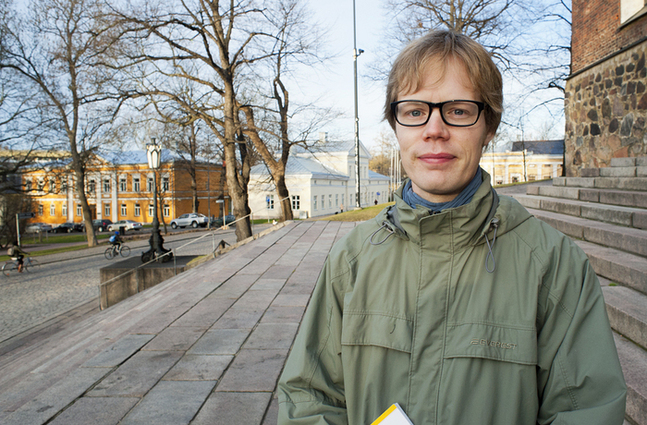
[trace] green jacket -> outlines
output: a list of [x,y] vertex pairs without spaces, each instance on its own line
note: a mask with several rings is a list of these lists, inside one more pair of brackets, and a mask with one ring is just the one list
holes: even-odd
[[512,198],[496,196],[484,172],[484,182],[469,204],[431,216],[427,210],[411,208],[398,197],[395,206],[380,213],[375,219],[361,224],[335,245],[326,261],[278,386],[280,424],[337,424],[368,425],[394,402],[398,402],[415,425],[527,425],[544,424],[619,425],[623,423],[626,389],[598,280],[582,250],[567,237],[532,216]]

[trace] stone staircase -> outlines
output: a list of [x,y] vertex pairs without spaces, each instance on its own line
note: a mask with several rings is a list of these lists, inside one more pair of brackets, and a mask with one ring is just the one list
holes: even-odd
[[625,425],[647,425],[647,157],[613,159],[609,168],[581,169],[580,177],[567,177],[553,178],[553,186],[530,186],[525,195],[512,195],[535,216],[574,239],[588,255],[592,265],[600,279],[615,340],[628,389]]

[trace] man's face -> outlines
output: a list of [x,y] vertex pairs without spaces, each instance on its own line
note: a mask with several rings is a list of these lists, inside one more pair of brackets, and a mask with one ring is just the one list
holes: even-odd
[[[475,175],[483,149],[493,137],[487,130],[483,112],[475,125],[468,127],[455,127],[445,124],[442,119],[439,108],[434,108],[426,125],[415,127],[406,127],[396,123],[395,131],[400,147],[403,166],[411,180],[413,191],[424,199],[436,203],[451,201],[466,187]],[[411,93],[400,93],[397,100],[419,100],[436,103],[452,100],[470,100],[481,101],[472,86],[462,64],[454,60],[447,62],[444,78],[439,80],[437,67],[431,67],[427,72],[418,91]]]

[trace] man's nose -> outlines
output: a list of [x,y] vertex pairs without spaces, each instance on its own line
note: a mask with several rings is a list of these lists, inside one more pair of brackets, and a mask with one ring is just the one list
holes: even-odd
[[433,138],[444,138],[448,137],[448,127],[443,120],[441,114],[440,108],[433,108],[430,113],[429,119],[425,127],[423,136],[426,138],[430,137]]

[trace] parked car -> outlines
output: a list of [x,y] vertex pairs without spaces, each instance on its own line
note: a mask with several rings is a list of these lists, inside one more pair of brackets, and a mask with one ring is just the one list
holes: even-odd
[[107,230],[112,232],[120,230],[121,227],[125,227],[126,230],[141,230],[142,228],[142,224],[138,222],[136,222],[132,220],[120,220],[116,222],[108,225]]
[[215,217],[211,222],[211,226],[214,227],[220,227],[224,225],[225,223],[228,225],[235,226],[235,216],[233,215],[226,215],[224,219],[222,218],[224,217]]
[[67,222],[59,225],[49,230],[50,233],[70,233],[76,231],[80,232],[84,231],[84,227],[83,223],[73,223]]
[[186,213],[188,214],[183,214],[179,217],[175,219],[171,220],[170,224],[173,229],[175,229],[178,227],[185,227],[190,226],[196,228],[199,226],[203,227],[207,225],[209,220],[205,215],[197,213]]
[[94,229],[100,231],[98,232],[103,232],[108,230],[109,225],[113,224],[111,220],[105,219],[97,219],[93,220],[93,227]]
[[45,223],[31,223],[27,225],[25,229],[25,233],[36,233],[47,232],[52,229],[52,225]]

